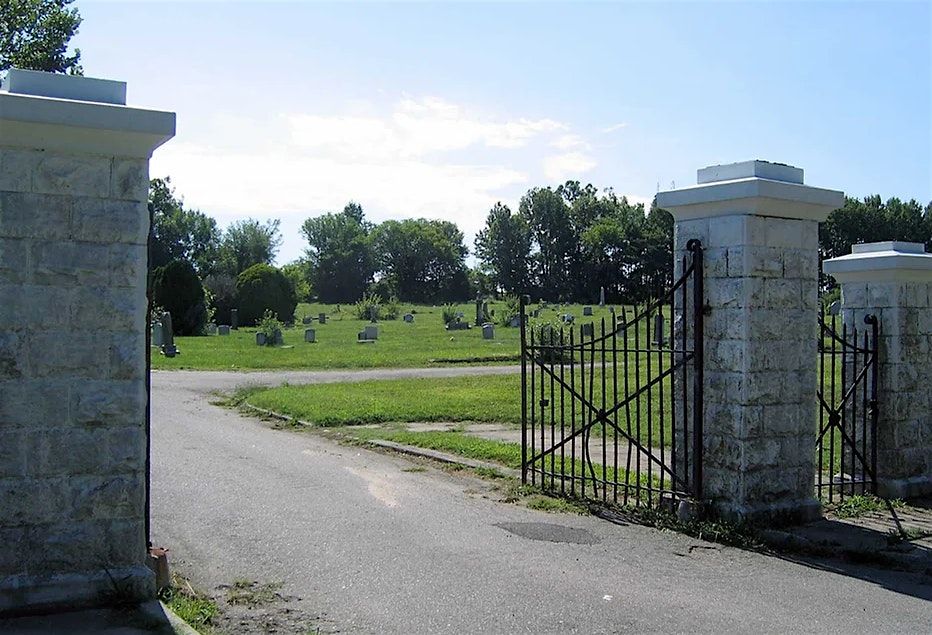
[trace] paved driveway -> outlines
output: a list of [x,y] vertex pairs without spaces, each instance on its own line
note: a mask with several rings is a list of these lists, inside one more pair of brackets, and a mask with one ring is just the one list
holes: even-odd
[[[318,437],[274,430],[252,419],[208,403],[209,392],[246,382],[338,381],[361,376],[357,373],[152,373],[152,522],[154,543],[171,547],[171,561],[203,588],[214,589],[240,578],[283,583],[280,593],[293,599],[280,605],[293,617],[284,626],[304,633],[309,628],[369,633],[462,633],[663,631],[668,632],[929,632],[932,627],[932,589],[927,578],[838,564],[801,563],[709,544],[685,536],[632,525],[620,526],[593,517],[547,514],[484,498],[485,482],[432,469],[409,472],[412,464],[404,458],[338,445]],[[436,376],[450,369],[367,371],[364,377]],[[253,629],[247,622],[232,631]]]

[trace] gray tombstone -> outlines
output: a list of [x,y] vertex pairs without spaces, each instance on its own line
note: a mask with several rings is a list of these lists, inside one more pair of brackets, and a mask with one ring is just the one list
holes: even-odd
[[316,343],[316,333],[314,329],[310,329],[305,329],[304,338],[305,343]]
[[841,308],[841,304],[839,300],[835,300],[829,305],[828,310],[828,314],[832,316],[839,315]]
[[590,338],[590,339],[594,337],[594,325],[591,323],[581,324],[580,333],[581,337],[586,338]]
[[150,328],[151,334],[151,346],[161,347],[164,341],[162,327],[160,320],[153,323]]
[[231,327],[228,325],[219,325],[218,328],[218,335],[221,336],[229,336],[230,334]]
[[309,316],[304,316],[302,319],[302,324],[307,325],[312,323],[313,319]]
[[489,323],[482,324],[482,329],[483,339],[488,340],[494,339],[494,328],[493,324]]
[[583,310],[583,316],[592,316],[593,314],[593,310],[591,306],[584,306],[582,310]]
[[217,325],[213,323],[209,323],[206,327],[207,333],[209,335],[216,335],[217,331]]
[[365,339],[370,340],[378,340],[378,326],[366,326],[364,329]]
[[238,330],[238,309],[234,308],[231,311],[231,323],[230,328],[234,330]]
[[160,350],[163,355],[170,358],[175,356],[178,351],[174,344],[172,319],[169,312],[164,312],[161,317],[162,337],[163,341]]
[[479,294],[477,294],[475,305],[475,325],[480,326],[483,320],[482,311],[482,306],[481,299]]
[[276,329],[274,336],[274,344],[280,346],[284,344],[282,330]]
[[258,332],[254,335],[256,335],[256,344],[259,346],[265,346],[267,343],[267,338],[265,334],[266,333]]
[[512,317],[509,323],[509,326],[513,328],[518,327],[520,327],[521,321],[521,317],[517,315]]
[[532,311],[531,316],[534,318],[539,318],[541,310],[540,309],[536,309]]
[[570,324],[570,325],[574,323],[575,317],[571,314],[563,314],[562,316],[562,320],[564,324]]
[[414,315],[410,313],[406,313],[403,317],[404,322],[409,323],[413,323],[414,319]]
[[652,343],[657,346],[663,347],[667,343],[664,336],[665,330],[665,320],[662,314],[659,313],[654,316],[654,334]]
[[325,313],[319,313],[318,318],[318,322],[321,324],[326,324],[327,320],[327,317]]
[[600,288],[600,297],[599,306],[604,308],[605,304],[605,291],[604,286]]

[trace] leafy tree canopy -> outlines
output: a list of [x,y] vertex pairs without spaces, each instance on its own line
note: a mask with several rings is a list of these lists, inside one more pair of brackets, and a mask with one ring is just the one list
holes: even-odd
[[340,213],[331,213],[307,219],[302,226],[302,232],[308,243],[306,254],[310,272],[309,283],[321,302],[352,302],[358,300],[366,290],[372,279],[375,267],[375,260],[372,249],[371,237],[372,227],[365,219],[362,207],[351,200]]
[[185,209],[181,198],[175,196],[170,179],[152,179],[150,183],[148,206],[152,222],[152,238],[150,252],[150,268],[162,267],[172,260],[184,260],[190,262],[201,277],[209,275],[213,270],[220,243],[220,232],[214,219],[197,210]]
[[73,54],[68,54],[68,42],[75,35],[82,20],[76,8],[69,7],[75,0],[1,0],[0,5],[0,73],[12,67],[49,72],[77,75],[84,74],[80,62],[80,49],[75,49]]
[[227,274],[236,276],[255,264],[263,264],[270,265],[274,260],[282,241],[279,229],[280,219],[270,219],[263,223],[255,219],[249,218],[232,223],[223,234],[219,249],[219,269]]

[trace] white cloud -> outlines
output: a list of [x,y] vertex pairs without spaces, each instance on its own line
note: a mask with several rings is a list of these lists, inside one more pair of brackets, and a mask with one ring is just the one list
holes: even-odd
[[[596,166],[588,143],[566,124],[547,118],[492,118],[473,115],[463,107],[438,98],[402,98],[386,111],[368,108],[327,115],[313,112],[289,113],[260,118],[234,113],[214,115],[211,124],[192,131],[197,137],[182,135],[154,153],[152,176],[170,175],[178,193],[184,196],[186,203],[215,217],[222,226],[245,216],[281,218],[284,242],[279,259],[282,263],[300,255],[304,245],[298,229],[305,218],[340,209],[350,199],[361,203],[371,221],[419,216],[455,221],[467,237],[467,245],[482,226],[488,209],[498,200],[513,203],[532,185],[574,178]],[[537,157],[549,147],[559,150],[541,163]]]
[[575,151],[546,157],[543,162],[543,168],[546,178],[551,181],[560,183],[572,179],[579,179],[582,174],[596,167],[597,163],[593,157],[582,152]]
[[611,133],[626,128],[629,124],[626,122],[621,122],[609,126],[602,129],[601,132],[606,133]]

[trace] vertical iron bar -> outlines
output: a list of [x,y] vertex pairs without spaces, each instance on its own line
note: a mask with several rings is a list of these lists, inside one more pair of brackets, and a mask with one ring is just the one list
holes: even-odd
[[[540,484],[542,489],[546,489],[546,453],[545,449],[546,445],[546,399],[545,394],[546,366],[547,360],[542,360],[540,372],[540,438]],[[548,332],[548,344],[544,346],[544,338],[542,333],[541,337],[542,353],[545,346],[548,347],[551,360],[554,353],[553,342],[554,336],[552,328]]]
[[872,360],[871,369],[871,473],[872,477],[871,484],[871,493],[876,495],[877,491],[877,428],[879,412],[878,392],[879,370],[879,322],[875,315],[869,315],[870,320],[864,319],[871,327],[871,356]]
[[[666,465],[665,456],[665,436],[664,432],[665,420],[664,385],[665,379],[663,343],[663,330],[662,327],[659,331],[661,342],[658,343],[658,376],[659,428],[659,458],[661,462],[659,472],[659,486],[660,488],[659,497],[662,497],[665,483],[665,476],[663,467]],[[658,303],[658,310],[662,318],[664,311],[664,304],[662,296]],[[670,320],[672,324],[672,314]]]
[[653,321],[650,309],[651,305],[648,301],[647,308],[646,323],[647,331],[645,356],[647,364],[645,381],[647,386],[646,397],[647,425],[647,441],[644,445],[647,451],[646,457],[647,463],[647,477],[648,507],[652,507],[653,481],[653,463],[652,459],[653,447],[653,436],[652,389],[650,388],[652,376],[651,368],[652,364],[653,350],[652,340],[653,338]]
[[[535,348],[535,343],[534,330],[532,329],[530,335],[530,354],[532,355],[531,364],[530,391],[530,428],[529,432],[530,444],[530,454],[532,461],[536,451],[535,442],[536,436],[535,432],[537,403],[536,386],[537,358],[540,353],[539,348]],[[531,484],[536,486],[536,478],[533,465],[529,466],[525,465],[525,470],[530,470],[531,474]]]
[[[619,404],[618,388],[617,365],[617,316],[613,313],[611,318],[612,326],[612,346],[613,394],[613,404]],[[613,418],[613,467],[614,473],[613,502],[617,504],[618,498],[617,494],[618,484],[618,410],[614,407]]]
[[601,334],[600,338],[601,346],[601,413],[600,411],[602,434],[602,494],[603,502],[607,502],[607,456],[606,452],[607,434],[605,417],[606,409],[606,369],[605,362],[606,354],[605,341],[606,339],[604,315],[601,319]]
[[824,318],[820,313],[819,318],[818,365],[819,375],[819,394],[823,397],[819,404],[819,434],[816,448],[818,464],[817,483],[817,491],[821,498],[824,485],[824,464],[823,449],[825,426],[825,407],[821,404],[825,399],[825,359],[826,353],[824,344],[825,338],[825,327]]
[[622,322],[624,326],[623,339],[624,337],[624,373],[623,378],[625,399],[626,403],[625,408],[627,440],[627,448],[625,474],[624,505],[628,504],[630,489],[631,457],[633,444],[631,442],[632,429],[630,395],[629,362],[628,329],[627,312],[623,305],[622,310]]
[[527,465],[527,356],[526,325],[526,307],[528,299],[527,296],[521,296],[519,302],[521,318],[520,329],[521,355],[521,384],[522,434],[521,463],[522,467],[521,474],[522,485],[527,483],[526,467]]
[[846,352],[849,342],[847,323],[843,321],[842,326],[841,351],[841,385],[838,409],[840,417],[839,422],[839,447],[840,451],[839,466],[840,483],[839,494],[839,500],[843,501],[846,493],[845,480],[846,476],[845,471],[845,445],[846,447],[845,435],[847,419],[844,397],[847,389],[847,373],[849,365],[847,358]]
[[703,393],[704,371],[704,328],[703,309],[704,305],[703,274],[703,255],[701,243],[695,239],[690,242],[693,256],[694,324],[694,372],[693,437],[693,494],[696,499],[701,500],[703,487],[703,422],[704,406]]
[[581,474],[581,496],[586,497],[586,471],[588,459],[588,451],[587,416],[591,418],[589,414],[590,410],[586,401],[586,397],[585,386],[586,382],[585,371],[585,339],[581,330],[580,332],[579,342],[580,344],[580,392],[581,400],[580,407],[581,423],[582,429],[580,434]]
[[569,329],[570,375],[570,385],[573,390],[570,394],[571,398],[571,441],[570,445],[571,461],[571,494],[575,496],[576,488],[576,445],[577,441],[576,432],[576,406],[575,361],[574,344],[575,342],[572,328]]
[[[670,325],[670,388],[669,401],[671,426],[669,442],[671,455],[671,471],[674,475],[677,473],[676,426],[676,394],[675,385],[676,373],[675,366],[677,359],[675,329],[675,290],[671,290],[669,297]],[[671,480],[671,490],[675,490],[677,484],[674,476]]]
[[[635,393],[641,388],[640,372],[640,324],[644,321],[642,313],[639,317],[636,313],[635,318],[634,330],[635,340],[634,344],[635,360]],[[640,505],[642,496],[641,489],[641,451],[639,447],[635,446],[635,454],[636,474],[635,478],[636,488],[636,504]],[[635,417],[636,439],[639,445],[641,442],[641,397],[639,394],[636,399],[635,410]]]
[[[856,456],[858,448],[857,440],[858,404],[858,386],[860,382],[857,381],[858,373],[858,337],[859,333],[856,327],[853,327],[852,340],[852,347],[850,352],[850,356],[852,361],[852,381],[851,408],[850,418],[851,436],[851,449],[849,458],[850,464],[849,468],[851,473],[851,494],[854,495],[857,489],[858,480],[863,481],[863,474],[857,480],[858,461]],[[867,466],[860,465],[862,469]]]
[[[557,354],[551,355],[549,376],[550,378],[549,401],[550,409],[550,473],[551,481],[550,488],[552,492],[555,488],[555,441],[555,392],[555,379],[554,365]],[[559,354],[562,355],[562,349],[558,349],[556,345],[556,341],[554,341],[554,351],[559,350]],[[561,332],[563,328],[561,325]]]
[[[561,387],[560,392],[560,435],[561,443],[566,439],[565,432],[565,423],[564,400],[565,391],[564,384],[564,371],[565,365],[563,361],[566,349],[565,346],[565,336],[564,329],[561,325],[560,334],[560,347],[561,352],[560,363],[560,383]],[[561,494],[565,494],[565,478],[566,474],[565,465],[565,444],[562,444],[560,448],[561,459],[560,463],[561,467],[561,489],[560,487]]]
[[[683,449],[683,472],[681,476],[688,489],[692,491],[691,465],[689,459],[690,454],[689,415],[690,411],[688,397],[688,365],[686,361],[688,346],[688,332],[687,326],[688,322],[693,322],[693,328],[695,328],[694,320],[688,320],[687,287],[685,280],[681,288],[681,303],[683,314],[681,333],[682,339],[682,349],[684,353],[684,363],[681,369],[681,379],[683,398],[682,429]],[[687,271],[687,259],[684,255],[682,259],[682,271]],[[689,359],[695,363],[693,358],[690,354]]]
[[837,322],[836,318],[833,314],[831,321],[831,328],[832,334],[831,341],[832,345],[831,350],[831,397],[825,401],[832,409],[829,416],[829,472],[828,476],[829,484],[828,488],[829,492],[829,502],[833,502],[835,486],[834,480],[835,464],[834,447],[837,417],[835,398],[837,385],[836,378],[837,333],[836,326]]

